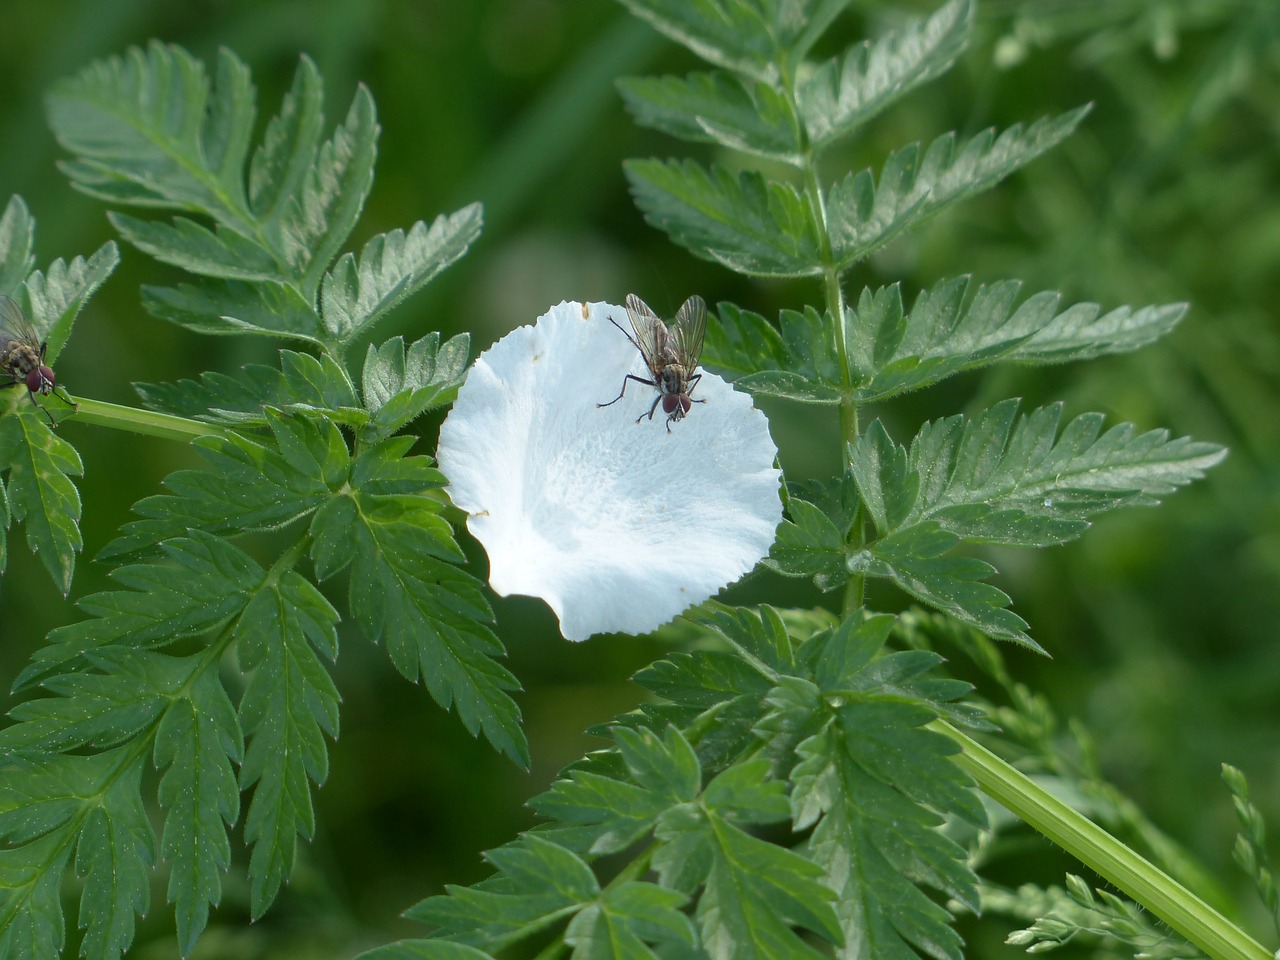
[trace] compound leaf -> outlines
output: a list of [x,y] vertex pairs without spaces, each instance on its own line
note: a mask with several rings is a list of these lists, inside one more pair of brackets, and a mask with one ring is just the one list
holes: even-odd
[[948,70],[966,46],[972,18],[971,0],[952,0],[925,21],[918,21],[883,37],[854,46],[842,56],[821,62],[799,85],[797,95],[800,115],[811,143],[817,148],[851,133],[911,89],[933,79]]
[[721,167],[706,168],[693,161],[628,160],[624,166],[636,202],[650,223],[661,229],[694,254],[748,275],[778,277],[814,276],[821,273],[818,232],[810,206],[791,184],[768,180],[753,170],[735,174]]
[[904,230],[954,203],[987,189],[1062,141],[1073,132],[1089,108],[1083,107],[1054,118],[1043,118],[1024,128],[1017,124],[998,134],[989,128],[958,147],[954,133],[936,138],[922,154],[918,143],[891,154],[875,181],[869,171],[847,176],[832,187],[827,198],[830,237],[836,264],[843,269],[862,259]]
[[628,108],[639,123],[689,141],[718,143],[729,148],[794,165],[800,164],[802,148],[790,108],[780,92],[767,83],[745,83],[732,75],[721,72],[691,74],[687,77],[623,78],[617,83]]
[[424,411],[452,402],[466,374],[470,340],[468,333],[457,335],[442,345],[438,333],[433,332],[410,345],[406,354],[403,338],[396,337],[376,348],[371,344],[366,355],[363,371],[363,394],[366,407],[374,416],[365,438],[371,442],[390,435]]
[[246,841],[253,846],[249,867],[252,916],[261,917],[292,870],[298,835],[310,840],[315,826],[309,783],[322,784],[327,777],[328,762],[324,736],[337,737],[339,694],[321,658],[336,659],[338,615],[314,586],[291,570],[254,596],[235,625],[242,666],[251,676],[238,711],[248,745],[240,771],[240,789],[255,788],[244,825]]
[[74,448],[50,429],[43,415],[35,410],[22,407],[13,414],[0,416],[0,472],[8,472],[7,493],[8,511],[16,521],[24,523],[28,545],[39,558],[64,596],[70,590],[76,555],[83,543],[79,527],[81,501],[71,476],[83,473],[83,464]]
[[480,204],[471,204],[450,215],[437,217],[430,227],[420,220],[407,232],[397,230],[374,237],[363,248],[358,259],[350,253],[341,257],[322,281],[320,296],[324,328],[331,338],[346,343],[371,326],[462,256],[479,235],[484,220]]

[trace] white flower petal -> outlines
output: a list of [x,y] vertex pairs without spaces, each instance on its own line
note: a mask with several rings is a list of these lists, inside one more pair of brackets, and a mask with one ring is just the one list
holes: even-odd
[[496,593],[540,596],[555,610],[565,638],[578,641],[600,632],[647,633],[747,573],[769,551],[781,516],[776,452],[764,415],[720,377],[704,371],[694,390],[695,403],[686,418],[668,426],[660,404],[651,421],[647,416],[657,395],[654,388],[628,380],[624,398],[610,407],[597,406],[616,397],[628,372],[649,378],[642,356],[610,319],[630,330],[625,308],[608,304],[564,302],[530,325],[513,330],[478,358],[440,432],[438,459],[454,503],[468,514],[468,529],[488,550],[491,584]]

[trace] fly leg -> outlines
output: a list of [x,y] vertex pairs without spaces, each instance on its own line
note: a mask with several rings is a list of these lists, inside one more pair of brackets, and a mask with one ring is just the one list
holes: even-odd
[[597,403],[597,407],[603,407],[611,405],[624,397],[626,384],[629,379],[653,387],[657,386],[656,382],[631,374],[626,374],[624,378],[622,388],[618,396],[612,400],[606,403]]

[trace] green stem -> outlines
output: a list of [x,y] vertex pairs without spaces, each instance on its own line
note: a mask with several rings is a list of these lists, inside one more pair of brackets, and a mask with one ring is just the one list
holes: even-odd
[[96,400],[77,399],[74,421],[109,427],[135,433],[183,442],[188,442],[200,436],[225,434],[225,429],[219,426],[162,413],[124,406]]
[[1204,901],[1115,838],[965,734],[943,721],[935,721],[930,728],[949,736],[962,748],[956,762],[973,777],[983,792],[1143,906],[1215,960],[1274,960],[1272,954]]

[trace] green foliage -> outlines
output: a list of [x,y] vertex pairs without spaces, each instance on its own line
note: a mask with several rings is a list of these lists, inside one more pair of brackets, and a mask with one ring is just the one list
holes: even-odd
[[[844,594],[841,614],[708,604],[685,615],[692,642],[636,675],[652,698],[600,731],[609,744],[574,763],[532,805],[542,822],[486,855],[493,877],[422,900],[407,916],[435,927],[429,937],[380,946],[364,958],[462,960],[542,947],[577,957],[820,957],[959,960],[964,948],[951,920],[959,911],[1039,909],[1020,941],[1039,950],[1093,932],[1157,955],[1189,956],[1125,899],[1070,881],[1068,892],[1026,890],[1007,899],[979,885],[973,853],[993,827],[945,729],[991,733],[987,710],[926,645],[919,623],[944,624],[983,665],[1004,669],[988,637],[1040,648],[971,547],[1056,545],[1079,537],[1094,517],[1120,506],[1153,504],[1221,460],[1222,448],[1081,414],[1063,425],[1061,404],[1019,415],[1015,399],[928,422],[905,444],[860,409],[995,364],[1047,365],[1136,350],[1175,328],[1186,305],[1104,308],[1007,281],[942,280],[908,300],[898,283],[845,296],[851,268],[942,209],[994,186],[1073,134],[1088,108],[962,139],[952,132],[892,151],[878,168],[824,175],[834,147],[959,59],[975,16],[968,0],[820,60],[809,55],[848,0],[622,0],[633,12],[710,63],[710,72],[621,82],[623,97],[639,123],[722,151],[718,161],[632,159],[625,171],[644,216],[696,255],[750,276],[818,278],[824,299],[768,318],[724,302],[708,330],[705,361],[744,389],[839,414],[841,468],[827,482],[789,483],[770,568]],[[75,187],[112,205],[111,224],[136,249],[191,276],[191,282],[142,290],[148,312],[202,334],[258,334],[292,341],[277,363],[137,387],[146,405],[208,427],[194,446],[207,465],[175,471],[100,553],[116,585],[80,599],[83,618],[55,629],[17,680],[28,693],[0,740],[0,956],[58,957],[66,945],[61,889],[70,869],[79,883],[83,957],[121,957],[149,904],[152,867],[164,866],[181,954],[196,950],[243,836],[249,910],[258,919],[272,906],[318,828],[313,794],[329,777],[328,741],[340,731],[339,624],[384,648],[392,666],[506,756],[528,766],[529,753],[484,585],[467,571],[446,510],[446,478],[399,433],[424,412],[451,402],[465,375],[469,338],[436,334],[369,344],[358,371],[347,356],[369,329],[467,251],[482,226],[477,204],[345,250],[372,186],[379,124],[365,88],[326,140],[320,73],[304,56],[287,95],[255,146],[256,98],[246,66],[225,50],[211,72],[182,49],[156,43],[94,65],[49,93],[48,113]],[[0,416],[0,568],[14,517],[65,592],[79,546],[78,455],[16,389],[11,415]],[[56,357],[81,306],[116,264],[115,246],[34,272],[31,216],[16,198],[0,218],[0,293],[17,290]],[[1276,895],[1260,820],[1240,778],[1231,780],[1244,830],[1236,854],[1274,914]],[[884,578],[942,614],[876,615],[861,605],[866,578]],[[1003,729],[1047,744],[1051,726],[1028,693],[1014,710],[991,709]]]
[[[608,730],[615,746],[574,765],[532,805],[548,822],[487,857],[498,873],[472,888],[453,888],[414,907],[408,915],[438,928],[435,935],[495,953],[555,925],[577,952],[585,948],[577,932],[587,924],[625,931],[604,956],[651,956],[665,941],[695,943],[710,957],[824,955],[794,933],[799,928],[872,956],[913,957],[913,948],[959,958],[959,941],[947,925],[948,914],[913,884],[928,886],[976,906],[976,881],[965,863],[963,850],[935,829],[945,814],[980,826],[986,817],[962,773],[946,759],[955,747],[923,725],[942,715],[967,724],[975,716],[954,701],[968,690],[964,683],[929,676],[941,661],[929,652],[883,652],[893,618],[884,616],[815,632],[797,645],[776,611],[710,606],[693,618],[719,645],[660,661],[638,675],[641,683],[670,701]],[[591,863],[635,847],[647,837],[644,855],[602,888]],[[781,845],[752,835],[746,826],[788,823],[808,839]],[[615,905],[624,895],[651,904],[644,913],[618,913]],[[654,869],[657,886],[630,879],[647,865]],[[692,902],[694,928],[675,907]],[[692,741],[663,717],[700,736]]]
[[260,144],[250,151],[255,118],[254,92],[247,67],[228,51],[221,51],[212,83],[203,65],[182,49],[153,42],[148,48],[97,63],[53,89],[48,98],[49,120],[61,144],[77,158],[62,165],[76,187],[113,205],[170,210],[201,217],[213,226],[178,215],[169,223],[112,213],[112,223],[124,238],[144,252],[206,279],[198,285],[144,289],[144,306],[154,315],[205,333],[257,332],[304,341],[338,351],[461,256],[479,233],[482,213],[475,203],[451,215],[374,237],[359,254],[339,254],[361,214],[372,183],[378,130],[372,96],[361,86],[342,124],[323,142],[323,85],[314,63],[304,56],[278,114],[269,121]]
[[983,894],[994,909],[1037,917],[1033,925],[1010,934],[1006,941],[1009,945],[1025,947],[1028,952],[1042,953],[1069,943],[1092,944],[1103,957],[1149,957],[1153,960],[1199,960],[1206,955],[1191,945],[1162,929],[1137,905],[1105,890],[1093,890],[1078,876],[1068,875],[1066,889],[1051,887],[1046,889],[1024,886],[1015,893],[991,890]]
[[1228,764],[1223,764],[1222,776],[1231,793],[1241,831],[1237,836],[1233,854],[1237,863],[1253,884],[1260,900],[1269,912],[1273,926],[1280,933],[1280,897],[1277,892],[1276,877],[1266,845],[1266,826],[1261,813],[1249,798],[1248,783],[1244,773]]
[[[71,477],[83,474],[83,465],[76,449],[51,432],[53,413],[46,414],[25,398],[26,384],[7,370],[0,371],[10,415],[0,417],[0,573],[7,562],[7,530],[13,519],[25,524],[27,541],[64,595],[70,591],[76,553],[83,547],[79,526],[81,498]],[[70,333],[78,312],[117,265],[119,258],[115,243],[107,243],[87,259],[76,256],[70,263],[57,259],[44,271],[34,269],[34,220],[21,198],[12,196],[0,218],[0,295],[15,296],[40,342],[46,346],[43,362],[52,365]],[[44,403],[65,407],[61,398]]]
[[[136,247],[199,278],[196,283],[143,292],[151,311],[201,332],[284,335],[311,345],[316,354],[281,350],[279,365],[138,388],[150,405],[211,424],[195,445],[208,467],[176,471],[102,552],[119,587],[82,598],[83,619],[56,629],[17,680],[46,694],[14,707],[0,747],[0,956],[55,957],[64,947],[60,878],[72,865],[81,883],[82,956],[120,957],[133,941],[135,918],[149,907],[151,868],[164,861],[181,952],[193,951],[222,895],[237,826],[246,842],[250,910],[261,917],[294,871],[298,844],[316,832],[312,792],[329,777],[328,740],[339,734],[341,696],[330,670],[339,653],[338,622],[349,618],[367,639],[384,644],[393,666],[514,760],[529,763],[511,673],[494,661],[505,652],[491,629],[492,613],[478,580],[457,567],[463,560],[438,492],[446,484],[428,456],[410,456],[413,438],[394,435],[425,411],[451,401],[464,376],[469,338],[438,335],[369,345],[360,377],[343,360],[346,346],[465,252],[481,226],[478,206],[376,237],[358,253],[340,254],[371,187],[377,129],[370,95],[361,88],[343,125],[323,144],[320,76],[304,57],[288,97],[249,159],[255,106],[247,68],[222,52],[212,86],[202,66],[181,49],[157,45],[94,65],[50,93],[50,122],[75,158],[65,165],[76,186],[111,203],[180,212],[170,223],[113,214],[113,225]],[[0,519],[17,518],[62,589],[69,589],[81,502],[67,475],[81,472],[79,457],[36,410],[17,404],[0,422],[0,456],[8,481],[0,490]],[[0,274],[13,292],[21,283],[38,331],[60,345],[84,301],[117,263],[115,246],[33,273],[31,216],[16,198],[0,220]],[[319,585],[347,576],[345,610],[329,600]],[[157,836],[145,804],[152,785],[164,830]],[[623,897],[618,916],[645,902]],[[142,777],[149,754],[160,777]]]

